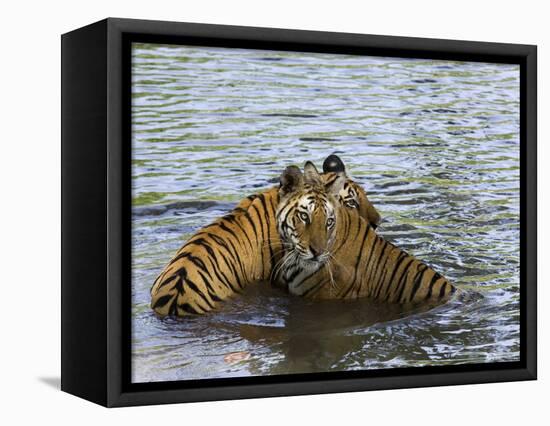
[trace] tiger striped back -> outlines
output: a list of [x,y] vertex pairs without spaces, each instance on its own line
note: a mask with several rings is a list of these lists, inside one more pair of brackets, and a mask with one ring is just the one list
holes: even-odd
[[280,251],[275,225],[274,212],[278,201],[276,191],[267,191],[254,198],[245,209],[239,207],[200,230],[184,244],[156,279],[151,290],[151,308],[161,316],[172,315],[201,314],[218,307],[221,301],[240,291],[246,286],[254,282],[269,280],[273,266],[277,262]]

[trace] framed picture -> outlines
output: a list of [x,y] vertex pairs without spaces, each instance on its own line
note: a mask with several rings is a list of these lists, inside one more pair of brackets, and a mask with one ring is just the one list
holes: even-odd
[[536,379],[536,46],[118,19],[107,19],[62,36],[62,390],[107,406],[118,406]]

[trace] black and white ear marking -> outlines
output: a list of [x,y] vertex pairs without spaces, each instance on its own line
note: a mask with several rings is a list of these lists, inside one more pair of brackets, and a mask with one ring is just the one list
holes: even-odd
[[312,162],[308,161],[304,164],[304,168],[305,182],[314,185],[320,185],[322,184],[322,180],[320,175],[315,166]]
[[346,183],[347,179],[345,172],[337,172],[335,176],[325,183],[325,191],[331,194],[336,197],[339,197],[340,192],[344,187]]
[[288,166],[283,172],[280,177],[280,186],[279,191],[282,195],[286,195],[293,192],[297,191],[303,187],[304,179],[303,175],[300,169],[296,166]]
[[335,154],[331,154],[324,160],[323,165],[323,171],[324,173],[335,172],[340,172],[345,173],[345,166],[343,162],[340,158],[340,157]]

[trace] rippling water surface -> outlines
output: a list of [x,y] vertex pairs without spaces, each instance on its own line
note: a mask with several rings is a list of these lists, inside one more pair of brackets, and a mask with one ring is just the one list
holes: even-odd
[[[138,44],[133,47],[132,143],[133,203],[132,348],[132,375],[135,382],[209,378],[519,360],[519,67],[510,65],[214,48]],[[231,299],[219,313],[180,320],[157,318],[149,308],[149,288],[167,261],[195,231],[231,209],[241,198],[273,185],[286,165],[312,160],[320,167],[325,157],[336,151],[345,162],[352,177],[364,186],[384,219],[378,233],[436,268],[463,290],[464,296],[434,310],[402,312],[397,307],[372,304],[365,300],[314,302],[290,296],[265,284],[250,287],[242,297]]]

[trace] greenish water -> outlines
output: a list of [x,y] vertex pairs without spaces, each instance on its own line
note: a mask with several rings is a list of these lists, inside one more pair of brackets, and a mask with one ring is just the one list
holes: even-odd
[[[340,55],[135,44],[133,51],[132,143],[133,159],[132,379],[138,382],[470,363],[519,361],[519,68],[512,65],[384,58]],[[159,320],[149,308],[149,288],[164,265],[191,234],[232,208],[243,197],[273,185],[286,165],[312,160],[320,167],[323,159],[334,151],[341,156],[353,178],[364,186],[384,218],[378,233],[438,269],[464,292],[464,296],[432,311],[401,312],[398,307],[376,305],[364,300],[313,302],[290,296],[265,284],[252,287],[241,297],[230,300],[220,312],[196,318]]]

